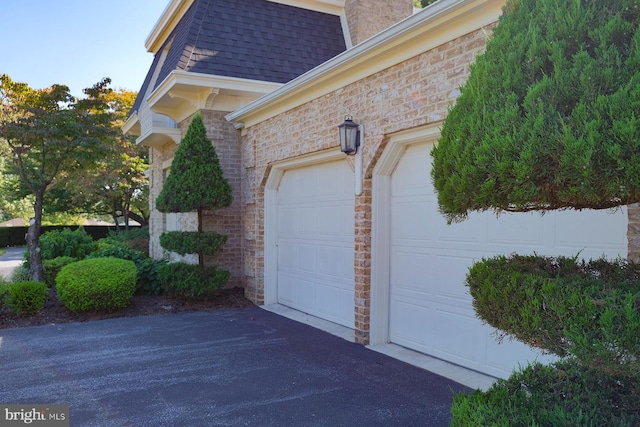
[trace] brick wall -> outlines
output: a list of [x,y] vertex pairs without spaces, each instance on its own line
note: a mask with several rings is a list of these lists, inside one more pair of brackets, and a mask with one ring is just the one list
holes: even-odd
[[344,119],[344,115],[352,115],[355,121],[365,125],[366,143],[364,150],[365,179],[363,195],[355,197],[355,258],[354,262],[355,284],[355,325],[357,342],[367,343],[369,339],[371,259],[371,206],[372,170],[387,141],[386,135],[402,130],[443,120],[450,104],[459,94],[459,87],[469,74],[469,65],[484,46],[490,27],[466,35],[383,71],[328,94],[288,112],[249,128],[242,140],[242,185],[244,222],[243,226],[245,263],[244,267],[246,296],[260,304],[264,297],[264,229],[264,185],[272,162],[339,146],[337,127]]
[[345,5],[345,13],[352,43],[354,46],[407,17],[413,13],[413,2],[410,0],[346,0]]

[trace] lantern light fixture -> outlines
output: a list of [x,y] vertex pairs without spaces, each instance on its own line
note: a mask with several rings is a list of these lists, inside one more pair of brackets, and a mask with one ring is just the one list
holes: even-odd
[[353,121],[351,116],[346,116],[344,122],[338,126],[339,130],[341,151],[348,155],[353,155],[357,154],[358,148],[360,145],[360,125],[354,122]]

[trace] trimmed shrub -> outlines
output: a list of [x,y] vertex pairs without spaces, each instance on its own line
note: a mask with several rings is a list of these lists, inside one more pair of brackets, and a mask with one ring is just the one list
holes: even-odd
[[128,306],[136,288],[136,270],[135,265],[132,261],[109,257],[105,258],[86,259],[69,264],[63,267],[56,278],[56,288],[58,292],[58,296],[67,309],[73,312],[102,311],[113,311]]
[[583,363],[607,373],[619,375],[640,375],[640,266],[623,260],[609,261],[602,259],[586,262],[577,262],[575,258],[514,255],[508,258],[503,256],[483,260],[470,268],[467,281],[477,314],[482,320],[528,344],[551,352],[560,356],[574,355]]
[[192,254],[213,255],[223,246],[227,239],[227,236],[213,232],[189,232],[171,231],[162,233],[160,237],[160,243],[163,248],[181,255]]
[[136,294],[156,295],[162,292],[162,285],[159,278],[158,273],[159,268],[167,261],[148,258],[145,253],[132,249],[124,244],[119,242],[105,243],[101,240],[98,244],[102,247],[87,258],[98,258],[111,257],[133,261],[136,267],[137,272],[136,285]]
[[198,265],[194,265],[183,263],[169,263],[160,267],[159,274],[164,289],[167,295],[193,301],[200,301],[210,299],[215,296],[216,291],[222,289],[230,277],[231,272],[213,267],[209,267],[203,270]]
[[46,232],[40,238],[40,246],[43,260],[47,260],[63,256],[67,256],[82,260],[94,250],[94,242],[91,236],[88,235],[82,227],[73,231],[68,228]]
[[506,427],[520,426],[524,427],[535,426],[561,427],[586,426],[640,426],[640,382],[627,378],[615,378],[581,365],[575,360],[564,360],[548,366],[537,364],[531,365],[512,375],[509,379],[496,381],[486,392],[476,391],[471,394],[458,394],[454,398],[451,427],[485,426]]
[[34,314],[42,309],[47,300],[48,294],[48,289],[45,283],[36,281],[23,281],[6,285],[4,299],[5,303],[18,315],[27,314]]
[[30,273],[28,265],[25,261],[23,264],[15,268],[11,273],[9,280],[9,282],[14,283],[28,281],[30,281]]
[[44,278],[45,282],[48,287],[51,288],[55,286],[55,278],[61,269],[66,265],[76,261],[76,259],[72,257],[66,256],[58,257],[51,259],[43,260]]

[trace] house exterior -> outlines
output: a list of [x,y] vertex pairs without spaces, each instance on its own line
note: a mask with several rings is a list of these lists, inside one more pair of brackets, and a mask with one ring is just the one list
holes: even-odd
[[[138,142],[151,147],[151,255],[179,259],[175,254],[165,254],[157,241],[161,232],[172,229],[195,230],[195,214],[162,214],[154,209],[154,201],[170,168],[172,156],[194,113],[201,112],[227,178],[234,188],[234,205],[207,217],[206,226],[227,234],[230,238],[215,262],[232,271],[231,285],[244,287],[246,296],[257,304],[280,304],[352,329],[355,341],[364,344],[392,343],[496,377],[507,377],[513,368],[539,355],[515,341],[497,344],[490,328],[476,318],[463,281],[472,261],[497,254],[524,253],[638,258],[640,243],[638,207],[632,206],[615,211],[563,211],[544,214],[475,214],[462,224],[447,225],[438,208],[430,177],[430,149],[438,140],[440,126],[467,76],[476,54],[482,51],[501,12],[503,0],[441,0],[414,14],[409,0],[292,0],[210,1],[219,8],[207,11],[202,0],[173,0],[146,42],[155,59],[124,130],[139,135]],[[235,65],[233,53],[203,47],[189,50],[178,42],[184,29],[208,27],[196,17],[209,16],[216,27],[197,35],[225,41],[229,33],[261,28],[246,40],[286,27],[301,41],[310,30],[313,34],[300,45],[329,47],[284,51],[261,62],[257,55],[274,55],[269,45],[253,53],[257,72],[243,75]],[[354,157],[340,152],[337,126],[348,116],[363,126],[362,145]],[[290,74],[278,74],[291,63],[286,54],[309,59]],[[285,13],[288,19],[272,26],[255,21],[255,15],[268,16],[269,23]],[[227,27],[220,22],[237,23],[248,13],[252,18],[244,29]],[[229,53],[226,66],[198,64],[208,58],[222,58]],[[229,48],[246,52],[235,40]],[[291,22],[313,22],[290,29]]]

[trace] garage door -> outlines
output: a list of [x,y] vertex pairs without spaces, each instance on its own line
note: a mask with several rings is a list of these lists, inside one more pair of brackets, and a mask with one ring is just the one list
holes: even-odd
[[500,215],[498,219],[493,213],[473,214],[463,223],[448,225],[438,211],[437,201],[430,177],[430,144],[416,144],[408,147],[391,177],[390,317],[389,336],[392,342],[498,377],[506,377],[518,365],[534,358],[538,355],[522,344],[505,340],[501,345],[497,344],[491,327],[483,324],[476,318],[464,280],[469,266],[483,257],[514,253],[574,256],[578,253],[587,258],[598,257],[604,254],[609,257],[626,256],[626,239],[627,221],[626,210],[611,213],[607,211],[574,211],[550,212],[541,217],[538,213]]
[[279,187],[277,204],[278,230],[277,250],[278,256],[277,279],[277,298],[279,303],[304,312],[351,328],[354,328],[354,179],[353,172],[344,160],[321,165],[290,170],[285,172]]

